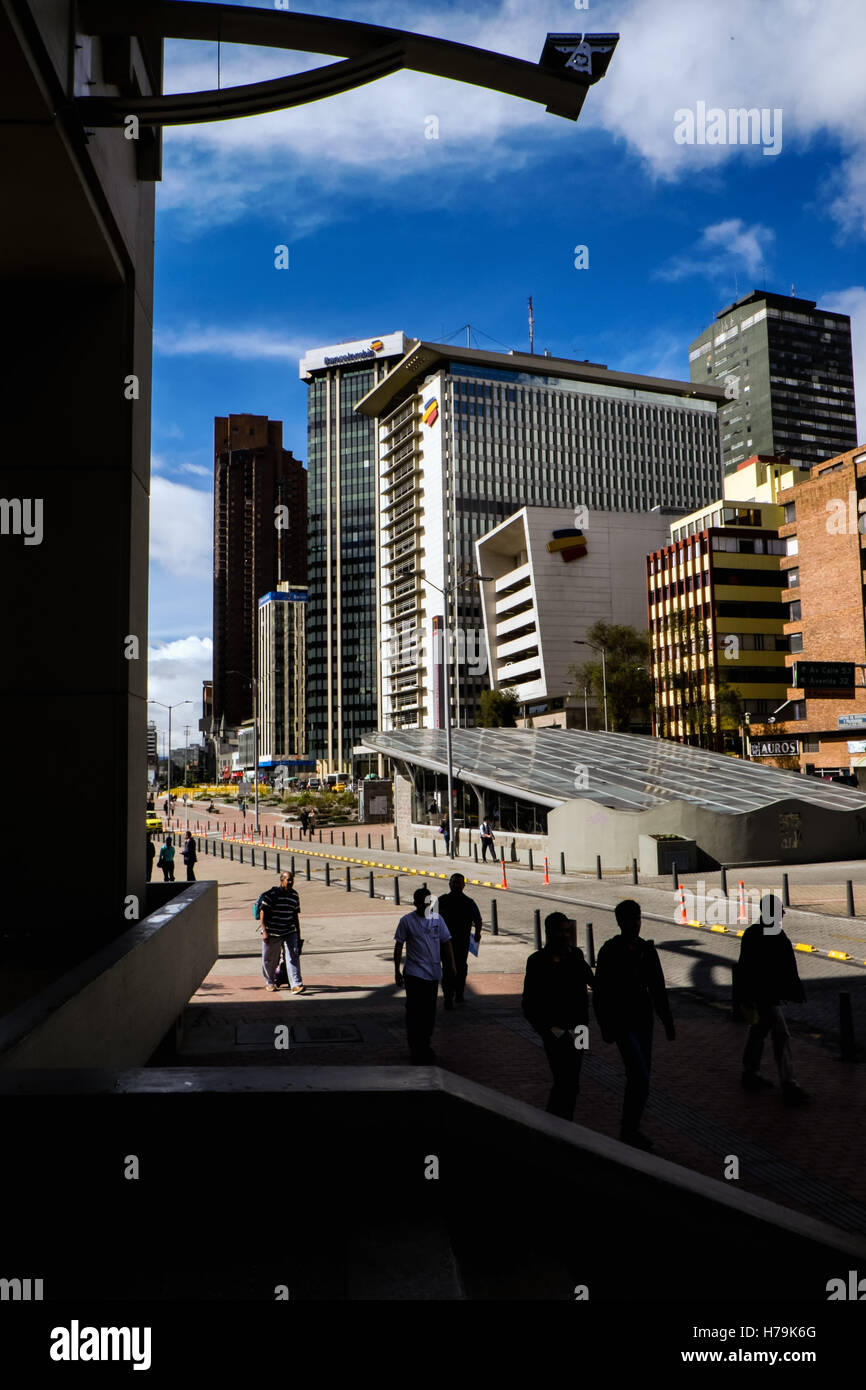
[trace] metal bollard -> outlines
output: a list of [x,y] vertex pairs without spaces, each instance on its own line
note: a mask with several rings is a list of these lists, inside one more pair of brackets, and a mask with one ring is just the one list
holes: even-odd
[[225,854],[224,855],[225,846],[225,842],[221,840],[220,843],[220,858],[224,860]]
[[342,834],[342,846],[345,847],[346,840],[345,839],[345,831],[343,831]]
[[277,852],[276,857],[276,871],[278,875],[281,871],[280,860],[280,852]]
[[266,872],[268,867],[267,856],[267,851],[264,849],[262,858],[263,860],[262,867]]
[[358,840],[358,832],[355,832],[354,841],[354,845],[357,849],[359,843]]
[[295,874],[295,856],[293,852],[290,859],[290,864],[291,870],[293,877]]
[[333,847],[334,841],[334,834],[333,829],[330,833],[330,842]]
[[637,861],[634,857],[632,860],[632,885],[638,885],[638,868]]
[[478,855],[478,846],[474,844],[473,848],[474,856],[474,861],[476,864],[479,862]]
[[534,912],[534,933],[536,950],[540,951],[542,948],[541,921],[541,912],[537,908]]
[[846,884],[847,908],[847,914],[850,918],[855,916],[855,907],[854,900],[853,881],[847,879]]
[[436,857],[437,851],[435,838],[432,841],[432,853],[433,857]]
[[395,852],[399,853],[400,849],[399,836],[395,836]]
[[417,837],[413,837],[413,854],[417,856],[418,852],[417,843]]
[[671,864],[672,884],[673,891],[678,891],[679,887],[678,869],[677,860],[673,859]]
[[369,833],[367,837],[368,841],[368,849],[371,849],[371,836]]
[[849,991],[841,991],[839,997],[840,1041],[842,1059],[846,1061],[857,1061],[856,1041],[854,1032],[851,999]]
[[591,921],[586,923],[587,956],[590,967],[595,969],[596,961],[593,928]]
[[244,862],[244,847],[242,843],[239,847],[240,853],[240,863],[243,864]]
[[351,892],[351,871],[348,865],[346,868],[346,893]]
[[234,851],[234,845],[232,841],[229,841],[229,857],[232,862],[234,858],[233,849]]
[[498,914],[498,907],[496,899],[492,897],[491,902],[491,929],[493,935],[499,935]]
[[255,848],[251,846],[251,864],[254,868],[256,864],[255,853]]
[[723,896],[727,897],[728,892],[727,877],[727,869],[725,865],[721,865],[720,870],[720,891]]
[[565,856],[564,852],[560,852],[560,872],[562,876],[565,876],[566,871],[565,866]]
[[789,907],[790,905],[789,878],[787,873],[783,873],[782,878],[782,902],[784,907]]
[[399,876],[394,876],[394,901],[395,905],[400,905],[400,893]]
[[380,835],[380,847],[383,852],[385,850],[385,844],[384,835]]
[[530,846],[528,850],[528,868],[532,871],[534,867],[532,847]]
[[326,860],[324,868],[324,880],[326,886],[330,886],[330,863]]
[[311,878],[311,863],[310,858],[306,858],[306,878],[309,882]]
[[602,871],[602,866],[601,857],[598,853],[596,856],[596,876],[598,880],[601,880],[603,876]]
[[369,870],[369,898],[375,898],[374,874],[373,870]]

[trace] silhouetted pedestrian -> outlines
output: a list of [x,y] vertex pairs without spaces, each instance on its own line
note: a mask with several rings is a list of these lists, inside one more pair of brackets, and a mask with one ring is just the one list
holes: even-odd
[[182,855],[186,868],[186,877],[187,881],[195,881],[194,865],[197,859],[197,851],[195,841],[190,831],[186,831],[182,848]]
[[152,871],[155,855],[155,847],[152,839],[148,834],[147,841],[147,882],[151,881]]
[[446,815],[442,820],[440,824],[440,833],[444,836],[446,855],[449,851],[450,833],[448,819]]
[[573,926],[562,912],[553,912],[545,918],[545,946],[527,959],[522,1002],[523,1014],[542,1039],[552,1075],[553,1082],[546,1109],[550,1113],[570,1121],[574,1119],[582,1062],[588,1038],[588,989],[593,989],[593,976],[581,950],[573,942]]
[[[436,1063],[432,1047],[432,1037],[435,1025],[437,993],[444,966],[453,976],[454,960],[449,929],[439,913],[433,910],[433,899],[427,887],[423,886],[415,890],[413,897],[416,910],[401,917],[396,930],[394,952],[395,982],[398,987],[405,985],[407,1035],[411,1061],[415,1065]],[[406,947],[406,971],[400,970],[404,943]]]
[[160,851],[158,862],[158,866],[162,869],[163,873],[164,881],[174,882],[174,863],[175,851],[173,843],[172,836],[168,834]]
[[658,1015],[669,1041],[675,1040],[675,1027],[668,1002],[663,971],[653,941],[640,939],[641,907],[635,900],[625,900],[616,905],[615,912],[621,935],[605,942],[598,953],[594,991],[594,1007],[604,1041],[618,1046],[625,1065],[626,1081],[620,1140],[645,1150],[652,1149],[652,1142],[638,1129],[649,1092],[654,1012]]
[[773,1082],[759,1074],[764,1041],[771,1034],[776,1063],[782,1087],[783,1100],[790,1104],[807,1104],[810,1096],[796,1083],[788,1029],[781,1006],[782,1001],[804,1002],[806,996],[798,972],[793,946],[780,925],[786,912],[779,898],[771,894],[762,896],[759,920],[749,926],[742,937],[737,970],[737,990],[741,1003],[751,1014],[751,1024],[743,1057],[742,1085],[749,1090],[759,1090],[771,1087]]
[[468,967],[470,940],[474,932],[475,944],[481,940],[482,918],[477,903],[465,894],[465,877],[459,873],[453,873],[449,881],[450,892],[439,899],[438,912],[445,922],[451,935],[455,970],[454,976],[445,971],[442,981],[445,1009],[451,1009],[454,1003],[463,1004]]
[[300,815],[301,839],[307,832],[309,824],[309,814],[306,808],[303,808]]

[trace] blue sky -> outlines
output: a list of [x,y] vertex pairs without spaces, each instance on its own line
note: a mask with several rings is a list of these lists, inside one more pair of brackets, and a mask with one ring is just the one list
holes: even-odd
[[[625,0],[577,9],[573,0],[477,0],[470,13],[461,5],[290,0],[291,9],[415,30],[537,60],[547,31],[621,34],[607,76],[590,91],[577,124],[526,102],[414,73],[401,73],[341,97],[273,115],[165,131],[163,181],[158,187],[151,515],[150,694],[158,701],[197,700],[211,664],[212,444],[214,415],[248,411],[284,420],[284,445],[306,461],[306,387],[298,379],[298,357],[306,348],[396,330],[439,341],[470,322],[475,346],[528,348],[527,297],[535,299],[535,350],[603,362],[612,367],[688,379],[688,344],[725,304],[757,287],[798,295],[852,314],[861,439],[866,433],[866,91],[862,79],[866,16],[862,0],[825,0],[819,10],[802,0],[736,0],[714,7],[687,0]],[[781,152],[765,156],[760,145],[675,143],[675,111],[706,106],[781,109]],[[219,56],[222,86],[281,76],[334,59],[224,45]],[[217,87],[217,45],[173,42],[166,45],[166,91]],[[274,247],[289,246],[289,269],[275,269]],[[574,247],[588,246],[589,268],[574,269]],[[426,136],[436,115],[439,139]]]

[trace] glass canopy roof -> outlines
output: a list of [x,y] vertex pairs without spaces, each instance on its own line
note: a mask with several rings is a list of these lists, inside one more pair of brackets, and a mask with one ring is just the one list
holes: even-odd
[[[537,729],[456,729],[452,731],[454,778],[551,807],[582,797],[615,809],[639,811],[683,800],[716,812],[736,814],[756,810],[791,797],[830,810],[849,811],[866,806],[866,792],[688,746],[640,735],[545,728]],[[412,729],[370,733],[363,740],[364,748],[441,773],[447,772],[445,729]]]

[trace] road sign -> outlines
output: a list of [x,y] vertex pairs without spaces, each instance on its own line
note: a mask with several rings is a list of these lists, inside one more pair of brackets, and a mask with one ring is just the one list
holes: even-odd
[[853,662],[829,662],[799,661],[794,663],[792,671],[792,687],[816,690],[833,690],[853,688],[855,681],[855,670]]

